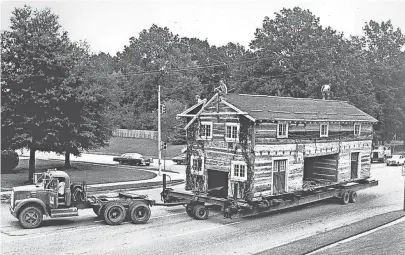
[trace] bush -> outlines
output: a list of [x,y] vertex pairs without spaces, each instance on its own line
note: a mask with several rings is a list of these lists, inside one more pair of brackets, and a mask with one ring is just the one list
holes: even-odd
[[1,173],[9,173],[18,166],[19,162],[19,158],[18,154],[14,151],[12,150],[3,150],[1,154]]

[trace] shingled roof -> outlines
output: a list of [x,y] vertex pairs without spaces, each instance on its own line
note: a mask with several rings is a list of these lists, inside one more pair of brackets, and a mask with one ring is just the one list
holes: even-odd
[[371,116],[357,108],[344,101],[328,100],[301,98],[283,97],[260,95],[236,94],[228,94],[223,99],[255,119],[258,120],[269,120],[314,121],[328,121],[351,122],[370,122],[374,123],[378,121]]

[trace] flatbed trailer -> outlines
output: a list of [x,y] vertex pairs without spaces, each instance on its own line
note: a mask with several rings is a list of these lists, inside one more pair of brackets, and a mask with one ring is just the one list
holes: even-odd
[[248,200],[232,198],[221,198],[209,196],[206,194],[200,194],[174,191],[173,189],[164,187],[162,194],[161,192],[162,199],[166,205],[172,205],[181,204],[186,207],[186,211],[189,216],[200,220],[207,219],[209,214],[209,208],[213,207],[220,208],[226,218],[230,218],[234,215],[241,217],[251,216],[267,212],[271,212],[291,208],[332,198],[340,199],[341,204],[355,203],[357,199],[357,191],[379,185],[377,180],[362,179],[345,183],[333,184],[315,188],[277,195],[266,196],[255,198]]

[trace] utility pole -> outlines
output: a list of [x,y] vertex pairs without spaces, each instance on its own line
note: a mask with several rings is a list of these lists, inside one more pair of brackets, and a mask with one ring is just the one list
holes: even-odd
[[161,176],[161,151],[162,147],[161,140],[161,98],[161,87],[159,84],[158,89],[158,160],[159,176]]
[[403,164],[402,166],[402,170],[401,172],[403,173],[401,173],[404,178],[404,188],[403,201],[404,199],[403,204],[403,210],[405,213],[405,164]]

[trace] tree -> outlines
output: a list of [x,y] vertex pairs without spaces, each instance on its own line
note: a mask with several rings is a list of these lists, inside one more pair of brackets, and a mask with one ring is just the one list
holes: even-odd
[[186,109],[186,105],[178,100],[168,100],[161,103],[165,106],[166,112],[161,114],[162,132],[162,140],[176,144],[180,144],[185,143],[186,138],[185,136],[185,132],[183,132],[184,124],[182,120],[176,117],[177,115]]
[[379,105],[379,111],[377,117],[380,121],[377,126],[377,134],[382,141],[391,141],[395,134],[399,137],[405,138],[405,132],[404,128],[405,122],[405,107],[404,103],[405,93],[405,83],[404,85],[405,71],[404,53],[402,50],[405,44],[405,38],[400,29],[395,29],[390,21],[378,23],[374,21],[370,21],[363,26],[364,35],[359,39],[363,42],[368,58],[368,67],[371,80],[374,86],[375,97]]
[[49,9],[33,11],[30,7],[25,6],[21,8],[17,8],[13,11],[10,30],[2,32],[2,87],[2,146],[13,149],[26,147],[30,149],[29,174],[29,180],[31,180],[35,171],[35,151],[49,151],[59,143],[59,135],[54,127],[63,125],[65,118],[59,106],[63,97],[62,92],[59,88],[69,74],[69,52],[70,42],[66,32],[61,29],[57,16],[51,13]]
[[162,28],[154,25],[148,30],[144,30],[140,33],[138,38],[132,37],[128,46],[125,47],[123,51],[117,55],[118,70],[125,74],[126,82],[121,83],[124,94],[120,101],[121,107],[129,114],[126,118],[127,124],[122,127],[129,128],[144,128],[157,130],[156,122],[151,121],[155,116],[157,108],[157,94],[158,86],[161,86],[162,101],[171,99],[186,102],[191,102],[198,93],[200,87],[198,80],[191,71],[183,70],[197,66],[192,60],[187,47],[182,42],[177,35],[172,34],[167,28]]

